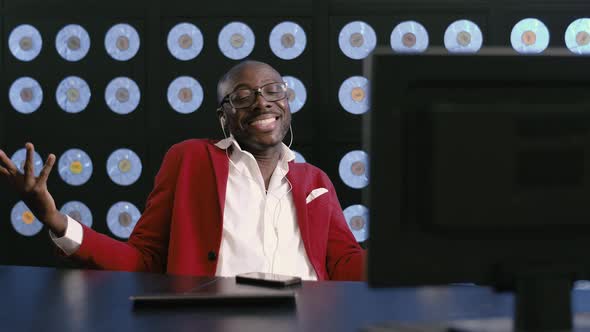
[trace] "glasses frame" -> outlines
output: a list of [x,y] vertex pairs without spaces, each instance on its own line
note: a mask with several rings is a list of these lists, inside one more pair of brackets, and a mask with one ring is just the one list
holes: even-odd
[[[253,105],[256,100],[258,95],[262,96],[266,100],[268,101],[262,93],[262,89],[269,85],[276,84],[280,84],[284,90],[285,96],[282,98],[271,101],[273,102],[281,100],[288,98],[288,92],[287,94],[288,88],[286,82],[270,82],[257,88],[253,89],[243,88],[237,89],[231,92],[224,97],[220,102],[218,110],[222,110],[224,103],[229,103],[232,108],[237,109],[242,109],[247,108]],[[254,93],[254,97],[252,102],[250,105],[241,107],[235,107],[232,102],[230,98],[231,95],[239,90],[248,90]]]

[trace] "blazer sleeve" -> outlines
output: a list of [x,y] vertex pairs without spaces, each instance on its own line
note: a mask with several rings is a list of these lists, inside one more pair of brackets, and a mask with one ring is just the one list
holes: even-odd
[[333,185],[326,175],[322,173],[327,190],[330,196],[331,212],[328,236],[326,267],[330,280],[346,280],[359,281],[365,279],[365,272],[366,252],[361,248],[348,227]]
[[127,242],[119,241],[91,229],[83,225],[83,238],[80,248],[71,257],[89,267],[112,270],[162,272],[166,271],[166,266],[170,227],[174,202],[174,197],[179,166],[181,161],[181,151],[174,145],[166,154],[159,171],[156,176],[154,187],[147,200],[145,209]]

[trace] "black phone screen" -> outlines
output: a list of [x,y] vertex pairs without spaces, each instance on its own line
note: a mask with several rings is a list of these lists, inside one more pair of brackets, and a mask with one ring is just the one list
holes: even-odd
[[236,282],[241,283],[268,286],[281,287],[293,285],[301,283],[301,278],[293,276],[289,276],[269,273],[257,272],[252,272],[248,273],[240,274],[236,276]]

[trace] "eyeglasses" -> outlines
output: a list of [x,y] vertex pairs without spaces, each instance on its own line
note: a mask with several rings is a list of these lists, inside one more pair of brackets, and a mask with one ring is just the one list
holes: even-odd
[[281,100],[287,98],[287,85],[283,82],[273,82],[264,85],[256,89],[250,89],[244,88],[238,89],[225,96],[220,103],[220,109],[225,102],[229,102],[232,107],[236,109],[251,107],[255,102],[257,95],[261,95],[266,101],[272,102]]

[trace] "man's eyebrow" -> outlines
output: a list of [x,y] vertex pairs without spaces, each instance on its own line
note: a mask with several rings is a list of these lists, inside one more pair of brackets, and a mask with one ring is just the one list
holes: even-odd
[[232,91],[234,91],[241,88],[250,88],[247,84],[243,83],[242,83],[240,84],[239,84],[233,87]]

